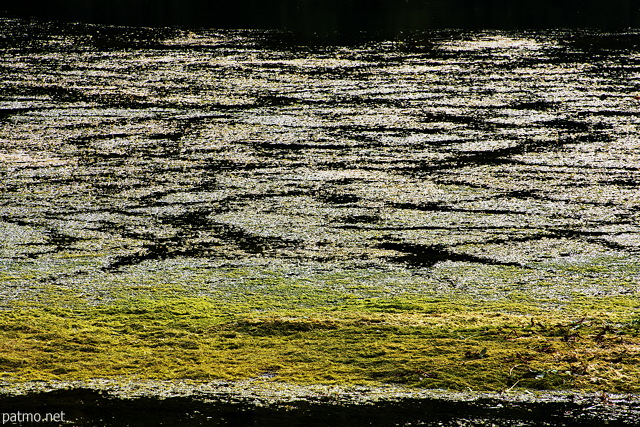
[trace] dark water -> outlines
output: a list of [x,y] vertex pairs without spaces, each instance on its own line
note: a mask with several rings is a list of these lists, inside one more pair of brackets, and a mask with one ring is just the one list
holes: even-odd
[[250,401],[234,400],[220,394],[207,398],[194,398],[170,397],[163,399],[149,398],[117,399],[93,390],[76,389],[0,399],[2,411],[8,413],[28,410],[35,413],[64,412],[65,425],[92,426],[100,425],[121,426],[235,426],[239,427],[260,426],[302,427],[307,426],[320,427],[333,425],[348,426],[436,426],[443,427],[493,426],[497,427],[570,426],[635,426],[638,422],[638,402],[619,398],[605,402],[597,396],[586,397],[569,396],[532,400],[493,396],[467,400],[432,398],[394,400],[372,404],[340,403],[329,398],[317,400],[296,400],[280,404],[256,404]]
[[640,27],[640,8],[635,0],[564,0],[560,1],[544,0],[375,0],[238,0],[234,1],[194,0],[4,0],[0,8],[22,16],[37,16],[41,18],[88,22],[100,24],[150,26],[182,25],[191,27],[285,29],[304,34],[352,33],[364,30],[396,33],[400,31],[444,28],[487,29],[577,28],[620,29]]

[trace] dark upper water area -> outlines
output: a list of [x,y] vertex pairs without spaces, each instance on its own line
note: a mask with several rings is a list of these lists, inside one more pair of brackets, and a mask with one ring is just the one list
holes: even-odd
[[580,28],[618,29],[640,26],[640,6],[633,0],[452,0],[240,0],[232,1],[198,0],[7,0],[0,5],[0,9],[20,17],[33,16],[42,18],[103,24],[145,26],[158,26],[177,25],[194,27],[221,28],[285,29],[306,34],[321,33],[337,33],[346,34],[363,30],[389,32],[443,28],[487,29]]

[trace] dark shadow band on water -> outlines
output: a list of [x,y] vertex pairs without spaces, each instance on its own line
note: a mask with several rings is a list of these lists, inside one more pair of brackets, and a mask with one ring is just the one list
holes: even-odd
[[307,34],[347,34],[362,31],[374,31],[391,32],[445,28],[480,29],[600,28],[613,29],[640,27],[640,6],[635,0],[516,0],[247,0],[222,1],[214,0],[9,0],[2,2],[0,9],[19,17],[31,16],[73,22],[77,21],[100,24],[136,26],[185,26],[189,27],[282,29]]
[[200,398],[174,397],[162,399],[156,397],[116,398],[102,391],[81,388],[13,396],[0,396],[0,407],[3,413],[35,413],[40,414],[63,413],[65,422],[57,425],[94,426],[148,426],[171,425],[208,426],[277,426],[284,427],[303,426],[307,427],[322,426],[472,426],[481,425],[504,426],[627,426],[638,425],[638,411],[633,409],[633,405],[605,402],[601,396],[552,398],[541,401],[525,401],[503,397],[482,397],[470,400],[462,400],[439,398],[409,398],[379,402],[374,405],[363,403],[340,403],[328,397],[274,404],[256,403],[249,400],[243,401],[231,396],[217,395]]

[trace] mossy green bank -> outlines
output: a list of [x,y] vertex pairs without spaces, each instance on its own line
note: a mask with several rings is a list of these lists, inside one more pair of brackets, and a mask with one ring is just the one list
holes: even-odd
[[419,387],[477,391],[526,389],[638,392],[640,328],[636,296],[594,297],[575,296],[561,305],[514,296],[501,300],[487,301],[409,297],[353,299],[333,306],[298,309],[291,307],[273,309],[259,297],[248,298],[242,306],[206,297],[125,298],[102,305],[74,303],[5,309],[0,316],[0,378],[7,381],[48,380],[86,380],[96,378],[148,379],[237,380],[252,379],[307,384],[370,384],[393,383]]

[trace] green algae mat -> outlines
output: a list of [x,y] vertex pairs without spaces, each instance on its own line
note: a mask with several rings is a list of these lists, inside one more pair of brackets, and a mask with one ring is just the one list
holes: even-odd
[[408,299],[373,299],[337,306],[329,310],[264,309],[257,300],[250,311],[228,306],[209,298],[178,298],[172,299],[124,301],[97,307],[67,309],[52,307],[12,309],[1,321],[3,379],[11,381],[38,380],[88,380],[96,378],[113,378],[125,381],[154,379],[173,380],[193,379],[198,381],[255,379],[300,384],[398,384],[427,388],[482,391],[508,391],[521,389],[638,392],[640,320],[633,312],[637,303],[631,298],[580,299],[560,308],[551,309],[520,301],[485,303]]
[[342,44],[300,39],[286,32],[127,28],[0,19],[0,382],[17,386],[35,381],[261,381],[274,384],[396,386],[467,391],[563,390],[629,393],[639,392],[640,178],[640,108],[630,78],[640,70],[640,35],[633,32],[605,33],[580,31],[407,33],[392,40],[363,36]]

